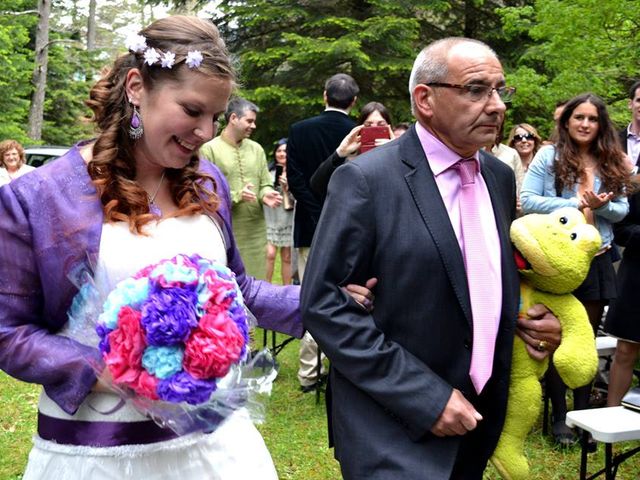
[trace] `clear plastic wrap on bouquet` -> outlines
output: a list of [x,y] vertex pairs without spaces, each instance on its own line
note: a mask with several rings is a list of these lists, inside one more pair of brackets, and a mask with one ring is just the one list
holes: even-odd
[[180,435],[196,431],[213,431],[222,420],[239,408],[246,408],[254,421],[259,422],[265,417],[260,394],[269,394],[276,374],[275,362],[267,349],[251,354],[249,330],[255,323],[255,319],[246,307],[233,273],[227,267],[195,255],[178,255],[143,268],[134,275],[119,282],[111,291],[105,292],[87,268],[78,268],[69,276],[79,290],[69,310],[69,320],[64,334],[80,342],[100,349],[104,363],[94,366],[98,376],[104,380],[103,369],[108,369],[112,389],[161,426],[170,428]]

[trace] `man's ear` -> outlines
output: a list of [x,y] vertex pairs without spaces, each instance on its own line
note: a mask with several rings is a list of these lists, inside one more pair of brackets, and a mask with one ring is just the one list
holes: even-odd
[[125,84],[125,89],[128,101],[135,105],[138,106],[140,105],[140,96],[144,89],[144,83],[142,78],[141,73],[138,68],[131,68],[127,73]]
[[433,102],[434,90],[429,86],[422,84],[417,84],[412,93],[415,107],[415,117],[429,119],[433,116]]

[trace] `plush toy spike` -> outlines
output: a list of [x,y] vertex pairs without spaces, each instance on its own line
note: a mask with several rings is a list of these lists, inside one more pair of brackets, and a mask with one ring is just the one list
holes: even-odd
[[[532,306],[538,303],[546,305],[559,320],[562,328],[562,342],[554,354],[554,364],[564,382],[572,389],[589,383],[596,374],[598,362],[593,333],[586,311],[580,302],[569,293],[582,283],[588,272],[590,263],[602,243],[597,229],[587,224],[581,212],[571,208],[564,208],[547,215],[533,214],[522,217],[513,222],[511,228],[511,238],[515,248],[516,261],[521,277],[521,316]],[[505,423],[498,445],[491,460],[503,478],[510,480],[524,480],[530,478],[528,462],[524,454],[524,441],[539,415],[541,400],[541,389],[539,380],[547,369],[548,361],[539,362],[529,357],[524,342],[515,336],[513,353],[508,405]]]

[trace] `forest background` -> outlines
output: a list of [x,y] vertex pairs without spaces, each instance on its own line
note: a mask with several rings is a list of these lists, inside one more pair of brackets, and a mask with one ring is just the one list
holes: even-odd
[[322,111],[322,87],[327,77],[338,72],[350,73],[361,87],[358,107],[372,100],[383,102],[392,112],[394,122],[411,121],[407,85],[413,60],[421,48],[432,40],[448,36],[465,36],[480,39],[494,48],[503,62],[508,84],[517,87],[517,94],[508,110],[506,128],[521,121],[533,124],[545,137],[552,129],[552,113],[556,102],[589,90],[603,97],[619,127],[628,122],[627,89],[640,74],[640,11],[637,0],[427,0],[220,0],[213,2],[193,0],[160,1],[149,0],[0,0],[0,139],[14,138],[30,146],[38,143],[68,145],[94,135],[84,100],[103,67],[124,51],[125,34],[169,13],[186,13],[212,19],[220,29],[240,71],[241,94],[261,107],[255,139],[269,151],[275,140],[286,135],[289,124]]

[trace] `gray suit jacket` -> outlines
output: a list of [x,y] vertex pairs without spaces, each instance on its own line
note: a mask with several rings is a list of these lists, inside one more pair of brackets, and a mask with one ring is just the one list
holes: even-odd
[[[449,479],[459,448],[464,448],[465,478],[479,478],[498,440],[506,410],[512,344],[518,307],[518,279],[507,230],[515,214],[515,183],[512,169],[488,154],[481,154],[482,172],[491,196],[502,252],[503,304],[492,377],[480,397],[476,396],[468,374],[473,336],[470,302],[462,254],[434,178],[413,126],[405,135],[340,167],[333,175],[314,241],[302,289],[301,306],[305,325],[332,362],[329,415],[336,456],[346,479]],[[452,388],[460,389],[485,418],[473,433],[463,437],[438,438],[429,432],[451,395]],[[362,283],[370,277],[378,277],[374,311],[369,315],[338,287],[350,283]]]

